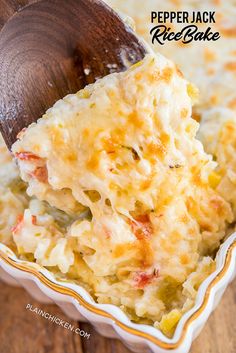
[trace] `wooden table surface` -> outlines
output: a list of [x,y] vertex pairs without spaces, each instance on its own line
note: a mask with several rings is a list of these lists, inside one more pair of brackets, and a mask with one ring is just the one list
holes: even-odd
[[[45,305],[38,303],[34,300],[21,288],[10,287],[0,282],[0,353],[126,353],[130,352],[117,340],[110,340],[102,337],[88,324],[74,322],[66,317],[56,305]],[[211,317],[203,332],[195,342],[190,353],[236,353],[236,323],[235,319],[236,315],[236,283],[234,282],[227,291],[221,304]],[[27,310],[26,306],[28,303],[62,319],[68,321],[76,327],[78,326],[85,331],[90,334],[90,339],[82,338],[78,335],[67,330]],[[21,7],[36,0],[0,0],[0,29],[10,16]]]
[[[31,297],[24,289],[8,286],[0,282],[0,352],[3,353],[129,353],[130,351],[126,348],[117,340],[107,339],[97,334],[91,325],[83,323],[78,323],[66,317],[58,306],[41,304],[31,298]],[[236,353],[236,322],[235,318],[236,310],[236,281],[228,289],[220,305],[209,319],[208,323],[198,339],[194,342],[191,353]],[[90,335],[90,339],[82,338],[78,335],[67,330],[26,309],[26,304],[31,304],[34,308],[36,307],[50,314],[68,322],[74,326],[86,331]]]

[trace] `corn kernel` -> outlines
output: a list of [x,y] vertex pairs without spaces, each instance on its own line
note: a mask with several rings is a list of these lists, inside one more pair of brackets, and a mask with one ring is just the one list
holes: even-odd
[[182,315],[180,311],[176,309],[172,310],[172,311],[165,315],[164,314],[160,323],[160,328],[165,335],[170,336],[173,334],[174,330]]
[[90,98],[91,94],[88,90],[84,89],[80,90],[77,94],[78,97],[83,99],[87,99]]
[[213,171],[209,176],[208,179],[210,186],[214,189],[216,189],[219,184],[221,180],[221,176],[217,173]]
[[18,246],[17,249],[18,254],[21,255],[25,253],[24,248],[22,246]]

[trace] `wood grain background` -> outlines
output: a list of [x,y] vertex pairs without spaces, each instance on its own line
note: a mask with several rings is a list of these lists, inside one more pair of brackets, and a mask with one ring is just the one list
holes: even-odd
[[[0,353],[126,353],[130,352],[119,341],[106,339],[97,334],[91,325],[82,323],[76,323],[66,317],[56,305],[44,305],[37,302],[30,297],[22,288],[10,287],[0,282]],[[236,281],[228,289],[220,305],[211,317],[207,325],[201,335],[195,342],[190,353],[236,353]],[[91,334],[89,340],[83,338],[31,312],[26,310],[26,306],[28,303],[43,310],[59,317],[82,329]],[[0,29],[10,16],[21,7],[36,0],[0,0]]]
[[[41,304],[31,298],[22,288],[10,287],[0,282],[0,352],[3,353],[129,353],[129,350],[124,347],[122,343],[117,340],[107,339],[97,334],[91,325],[83,323],[78,323],[66,317],[58,307],[54,305],[47,305]],[[191,353],[236,353],[236,322],[235,318],[236,310],[236,283],[234,282],[228,289],[220,305],[211,317],[202,333],[194,343],[192,348]],[[31,304],[34,308],[36,307],[69,322],[75,327],[79,327],[91,335],[89,339],[83,338],[45,319],[26,309],[26,304]]]

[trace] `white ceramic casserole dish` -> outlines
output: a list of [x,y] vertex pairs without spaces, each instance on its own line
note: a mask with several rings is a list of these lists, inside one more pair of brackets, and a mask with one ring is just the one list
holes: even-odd
[[221,246],[218,252],[216,260],[217,264],[216,271],[209,276],[202,284],[199,289],[195,305],[191,310],[184,314],[179,323],[175,332],[174,336],[170,339],[166,337],[157,329],[151,326],[132,323],[124,313],[117,306],[106,304],[97,304],[84,288],[76,284],[57,280],[52,273],[36,264],[24,261],[18,259],[11,250],[2,244],[0,244],[0,278],[4,281],[10,284],[23,286],[30,294],[40,302],[49,303],[55,302],[70,318],[82,321],[88,321],[94,326],[99,333],[107,337],[115,337],[121,339],[126,346],[135,352],[142,352],[165,353],[169,352],[178,353],[188,353],[193,341],[198,335],[212,312],[219,302],[225,290],[236,274],[236,233],[233,233]]

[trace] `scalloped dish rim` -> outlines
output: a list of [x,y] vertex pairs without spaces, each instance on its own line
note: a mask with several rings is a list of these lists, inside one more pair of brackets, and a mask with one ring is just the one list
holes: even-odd
[[[203,281],[198,291],[194,306],[182,316],[176,328],[174,336],[170,339],[163,335],[160,330],[148,325],[133,323],[131,321],[121,309],[111,304],[100,304],[96,303],[85,289],[81,286],[72,282],[64,282],[54,278],[53,273],[43,267],[36,264],[18,259],[14,253],[7,247],[0,243],[0,265],[2,260],[11,267],[30,274],[39,280],[43,284],[50,289],[56,292],[73,298],[77,300],[79,304],[90,312],[104,318],[111,319],[116,325],[127,333],[137,336],[146,340],[165,350],[171,350],[178,349],[183,342],[187,339],[187,333],[189,329],[200,317],[212,299],[212,292],[215,287],[223,281],[234,261],[233,253],[236,248],[236,232],[235,232],[223,242],[217,253],[217,267],[215,271]],[[122,313],[123,319],[119,318],[107,311],[106,307],[113,307]],[[92,299],[91,303],[85,298],[81,292],[85,292]],[[68,284],[72,285],[78,288],[70,288]],[[151,328],[152,333],[148,332]],[[49,275],[53,277],[52,281]],[[152,334],[157,332],[155,336]]]

